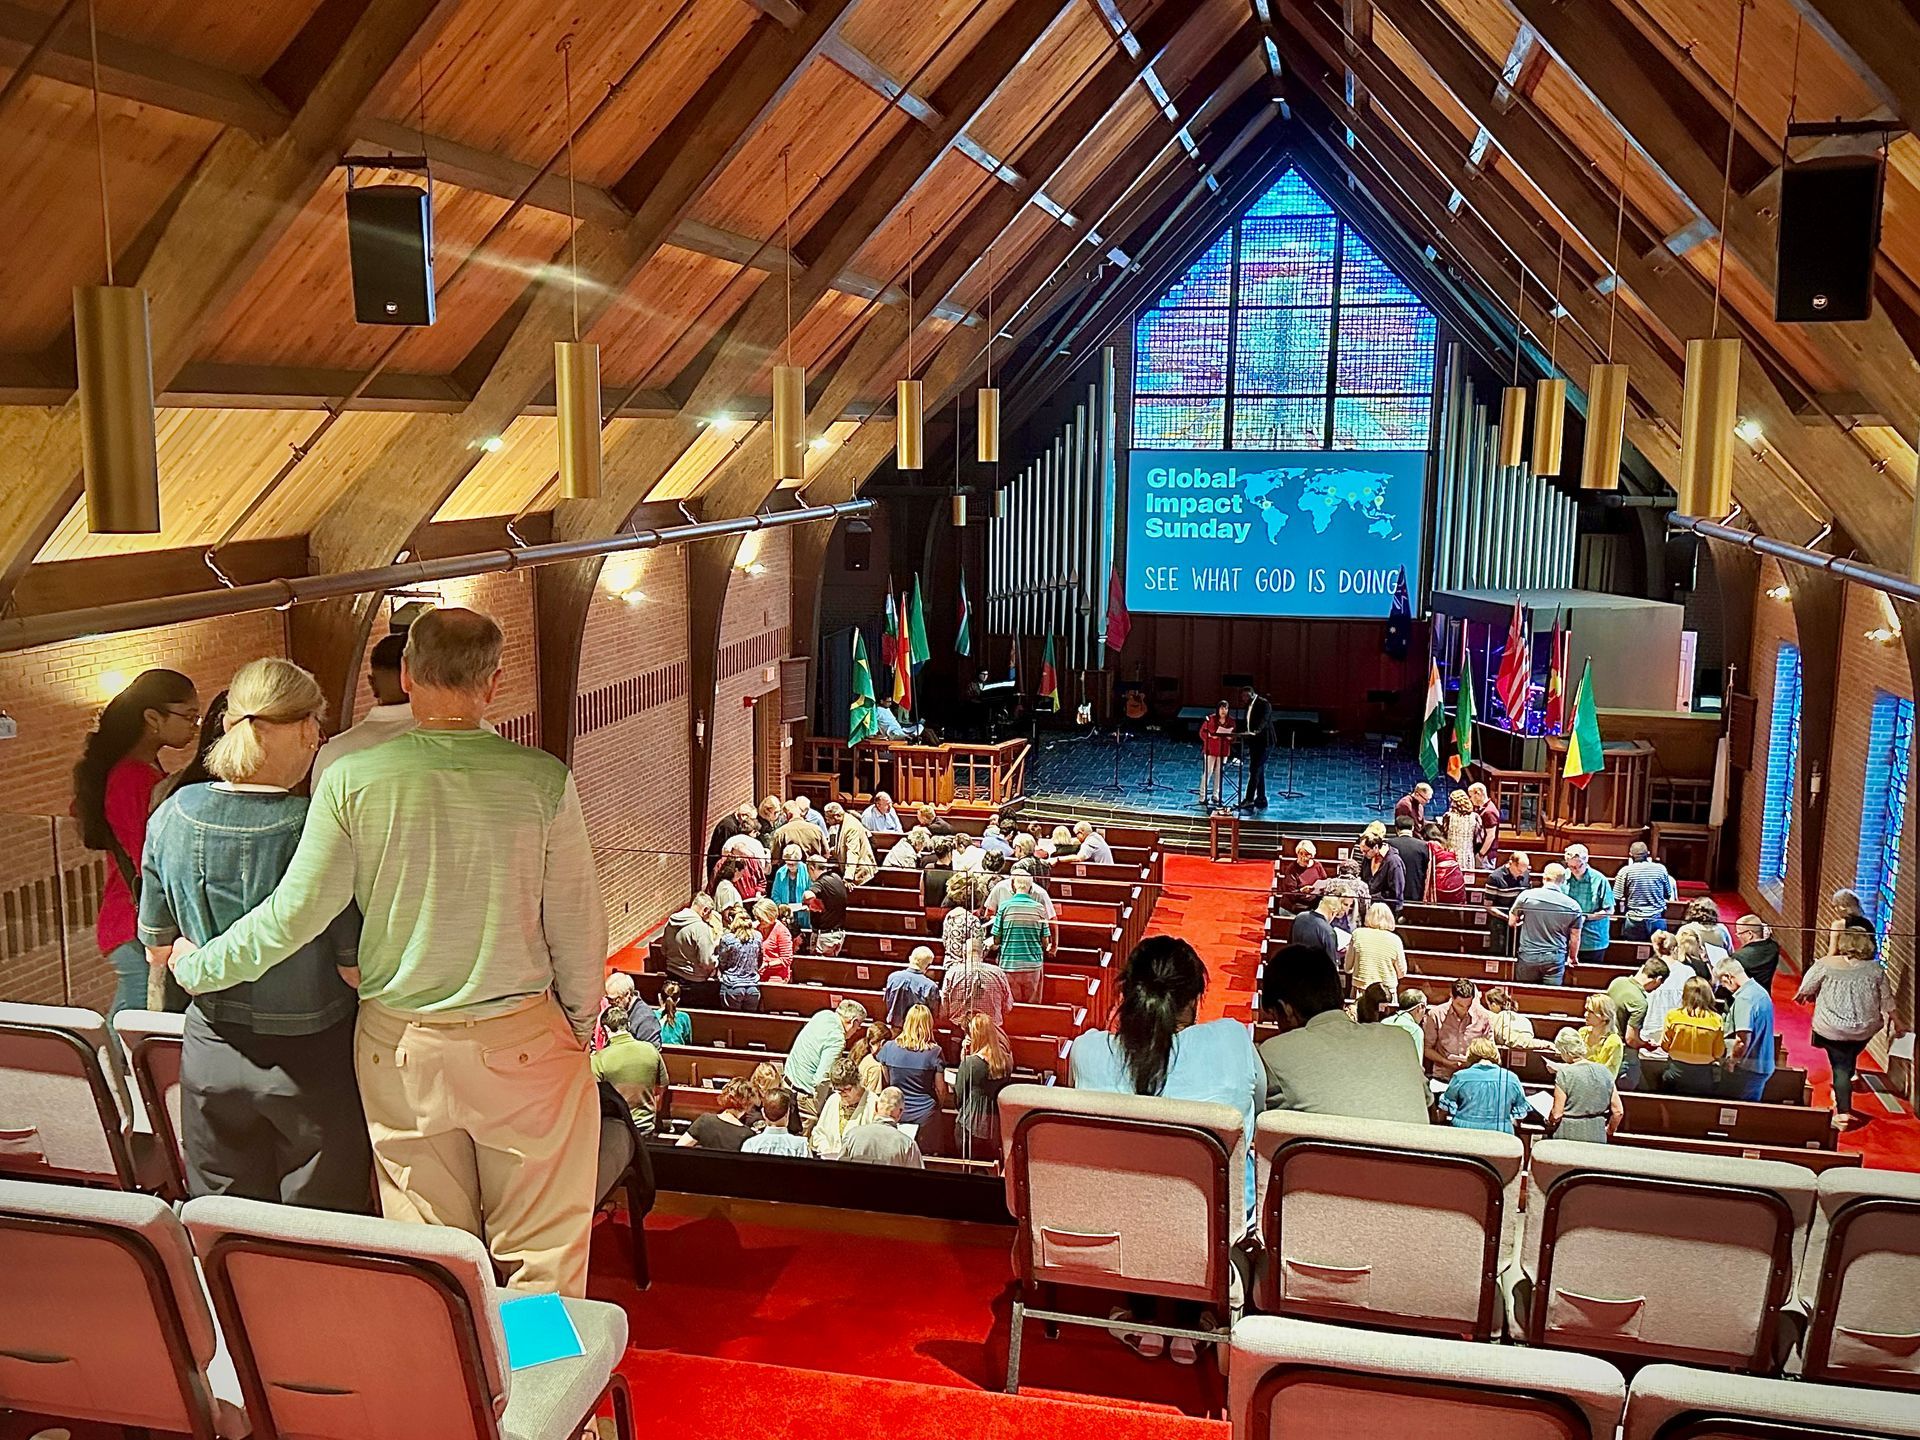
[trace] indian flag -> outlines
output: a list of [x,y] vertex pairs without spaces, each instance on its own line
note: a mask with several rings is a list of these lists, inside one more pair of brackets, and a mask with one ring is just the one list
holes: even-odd
[[1430,672],[1418,756],[1420,770],[1430,779],[1437,778],[1441,770],[1440,737],[1446,725],[1444,692],[1437,664],[1430,656]]
[[1592,689],[1590,658],[1585,665],[1576,696],[1573,719],[1563,769],[1563,779],[1579,788],[1584,788],[1589,778],[1604,768],[1603,746]]
[[850,705],[848,744],[853,745],[872,737],[876,732],[876,701],[871,670],[862,632],[856,625],[853,632],[852,649],[853,677],[853,693]]
[[956,655],[963,657],[971,657],[971,611],[965,583],[964,570],[960,576],[958,625],[954,645]]

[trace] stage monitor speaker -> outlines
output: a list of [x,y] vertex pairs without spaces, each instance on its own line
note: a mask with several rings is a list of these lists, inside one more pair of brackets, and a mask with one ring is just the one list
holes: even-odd
[[848,521],[843,537],[843,559],[844,569],[849,572],[864,572],[870,568],[871,556],[872,529],[870,523],[860,517]]
[[348,189],[346,197],[350,262],[356,321],[366,324],[423,326],[435,323],[431,198],[428,189],[410,185],[372,185]]
[[1776,319],[1783,322],[1842,322],[1867,320],[1872,314],[1874,269],[1879,244],[1884,168],[1875,156],[1841,156],[1789,163],[1783,169],[1778,234]]

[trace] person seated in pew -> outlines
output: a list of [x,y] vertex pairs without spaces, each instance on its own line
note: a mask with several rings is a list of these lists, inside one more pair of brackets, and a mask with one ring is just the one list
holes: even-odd
[[1500,1064],[1499,1050],[1490,1036],[1475,1038],[1468,1046],[1463,1065],[1454,1071],[1436,1105],[1454,1127],[1513,1134],[1517,1122],[1533,1113],[1519,1078]]
[[1684,923],[1672,937],[1674,950],[1669,963],[1702,979],[1711,980],[1713,962],[1712,951],[1707,939],[1710,932],[1706,927],[1692,922]]
[[788,844],[780,851],[781,862],[770,878],[766,897],[778,907],[778,916],[788,927],[791,934],[798,936],[810,929],[811,919],[803,901],[812,883],[812,871],[805,858],[806,853],[798,844]]
[[757,1064],[748,1078],[755,1098],[746,1115],[749,1125],[757,1130],[766,1123],[766,1103],[769,1096],[776,1093],[785,1094],[784,1078],[778,1065],[769,1061]]
[[1343,891],[1326,885],[1312,907],[1295,916],[1289,929],[1289,946],[1314,950],[1323,954],[1337,968],[1341,968],[1343,952],[1350,942],[1346,931],[1337,928],[1337,922],[1346,916],[1353,902]]
[[662,986],[660,1007],[656,1014],[659,1031],[658,1045],[689,1045],[692,1040],[692,1017],[680,1008],[682,989],[679,981],[668,979]]
[[881,1047],[877,1055],[884,1069],[885,1087],[899,1091],[905,1098],[904,1121],[917,1127],[917,1137],[922,1153],[944,1155],[949,1149],[944,1110],[954,1101],[945,1077],[944,1057],[935,1037],[932,1013],[926,1004],[916,1004],[908,1010],[894,1037]]
[[1467,888],[1465,867],[1468,862],[1454,849],[1437,823],[1429,821],[1425,826],[1424,841],[1429,854],[1427,898],[1431,903],[1457,905],[1465,903]]
[[763,983],[787,983],[791,982],[794,951],[794,936],[783,921],[781,906],[771,899],[763,897],[753,903],[751,912],[760,947],[759,966],[759,980]]
[[830,1088],[832,1069],[870,1017],[858,1001],[848,999],[815,1013],[799,1028],[783,1066],[783,1078],[804,1120],[817,1116]]
[[1477,1039],[1493,1039],[1493,1017],[1481,1002],[1472,982],[1461,977],[1453,982],[1448,1003],[1437,1008],[1428,1006],[1423,1017],[1423,1056],[1433,1077],[1443,1080],[1470,1063],[1471,1043]]
[[815,1155],[824,1159],[839,1159],[847,1132],[876,1118],[877,1113],[875,1093],[862,1083],[859,1067],[851,1057],[842,1056],[834,1065],[829,1078],[830,1092],[819,1110],[819,1116],[809,1135],[810,1147]]
[[1354,1003],[1354,1018],[1360,1024],[1378,1024],[1387,1021],[1392,1013],[1395,1001],[1394,991],[1382,984],[1374,983],[1361,990]]
[[745,905],[736,905],[726,913],[725,931],[716,947],[715,957],[722,1007],[733,1011],[756,1012],[760,1009],[760,979],[762,946],[752,918]]
[[730,914],[745,903],[748,891],[754,889],[748,873],[748,861],[738,854],[724,853],[721,860],[713,871],[710,888],[716,913],[721,917],[721,925],[715,941],[717,947],[719,934],[724,934]]
[[955,1082],[958,1151],[962,1159],[999,1160],[1001,1136],[997,1104],[999,1093],[1011,1082],[1013,1066],[1011,1047],[998,1020],[983,1010],[976,1010],[959,1023],[948,1017],[965,1036]]
[[947,884],[954,874],[954,837],[948,835],[934,836],[930,849],[922,857],[922,904],[924,908],[934,908],[943,904]]
[[653,1136],[665,1094],[671,1082],[668,1066],[655,1044],[635,1038],[628,1029],[629,1012],[624,1004],[615,1003],[602,1014],[608,1040],[592,1055],[592,1068],[595,1079],[609,1083],[629,1109],[638,1134]]
[[1377,981],[1392,991],[1397,988],[1408,972],[1408,963],[1404,945],[1396,933],[1396,922],[1392,910],[1384,904],[1376,902],[1367,907],[1364,925],[1354,931],[1345,951],[1346,968],[1350,974],[1352,987],[1356,992]]
[[859,821],[870,835],[899,835],[904,828],[899,814],[889,794],[884,791],[876,791],[868,807],[859,815]]
[[745,1141],[741,1148],[743,1153],[775,1155],[792,1158],[808,1158],[811,1154],[807,1138],[790,1129],[790,1120],[793,1114],[791,1098],[783,1089],[764,1096],[762,1101],[763,1127]]
[[902,1127],[906,1098],[898,1087],[889,1086],[881,1090],[875,1098],[872,1119],[847,1129],[838,1158],[845,1161],[924,1169],[923,1150],[917,1136],[908,1136]]
[[1602,1063],[1591,1057],[1588,1041],[1581,1031],[1566,1026],[1557,1033],[1553,1048],[1561,1063],[1554,1065],[1554,1093],[1547,1121],[1548,1133],[1556,1139],[1606,1143],[1625,1117],[1613,1073]]
[[1073,860],[1075,856],[1075,844],[1073,832],[1066,825],[1056,825],[1048,838],[1036,846],[1036,857],[1043,856],[1049,864]]
[[931,836],[952,836],[957,833],[950,822],[940,816],[935,806],[929,803],[922,802],[915,806],[915,815],[917,827],[927,830]]
[[1714,965],[1714,984],[1732,995],[1732,1001],[1727,1017],[1728,1051],[1724,1092],[1731,1098],[1758,1102],[1776,1065],[1774,1006],[1770,994],[1747,975],[1740,963],[1728,957]]
[[813,936],[814,952],[824,957],[840,955],[844,949],[850,894],[849,882],[827,861],[822,860],[814,869],[803,901]]
[[1303,839],[1295,845],[1293,865],[1280,873],[1278,888],[1278,900],[1283,909],[1296,914],[1312,908],[1316,901],[1316,888],[1330,878],[1327,868],[1317,861],[1317,850],[1312,841]]
[[952,868],[955,873],[980,874],[985,868],[986,854],[980,838],[964,834],[955,836],[956,844],[952,859]]
[[883,868],[917,869],[921,867],[923,855],[931,848],[931,837],[927,831],[917,826],[896,840],[883,856],[881,863]]
[[1661,1089],[1674,1094],[1708,1097],[1718,1092],[1719,1065],[1726,1053],[1726,1038],[1721,1018],[1715,1005],[1711,983],[1686,971],[1681,1006],[1665,1015],[1662,1042],[1668,1059],[1661,1077]]
[[1617,1077],[1622,1067],[1623,1043],[1617,1028],[1618,1008],[1606,994],[1596,992],[1587,996],[1583,1003],[1583,1017],[1586,1023],[1576,1031],[1586,1047],[1586,1057],[1606,1068],[1610,1076]]
[[1009,980],[999,966],[973,952],[959,960],[947,960],[939,990],[943,1022],[963,1032],[974,1015],[985,1014],[996,1027],[1004,1029],[1008,1013],[1014,1002]]
[[1383,1023],[1392,1026],[1408,1035],[1414,1048],[1414,1053],[1424,1068],[1426,1044],[1425,1023],[1429,1007],[1429,998],[1425,991],[1417,988],[1401,990],[1395,1000],[1395,1012],[1385,1017]]
[[1010,816],[996,815],[984,827],[980,842],[984,854],[1012,858],[1012,838],[1015,831],[1014,822]]
[[940,986],[928,976],[935,957],[930,947],[918,944],[910,952],[905,966],[889,975],[882,989],[887,1025],[897,1032],[911,1009],[917,1006],[935,1007],[939,1002]]
[[862,1085],[869,1093],[875,1093],[886,1084],[884,1063],[879,1059],[879,1052],[888,1044],[892,1033],[889,1026],[880,1021],[868,1020],[848,1050],[848,1054],[856,1064]]
[[[1428,1120],[1429,1094],[1417,1055],[1388,1029],[1358,1023],[1342,1008],[1341,977],[1320,950],[1289,946],[1271,959],[1262,972],[1261,1005],[1263,1015],[1282,1032],[1261,1042],[1257,1051],[1265,1072],[1265,1108],[1423,1124]],[[1369,990],[1382,992],[1377,982]]]
[[705,856],[706,871],[710,874],[717,865],[726,843],[739,834],[757,835],[757,818],[754,806],[750,801],[743,801],[733,812],[716,823],[711,832]]
[[[1642,1089],[1641,1051],[1650,1047],[1646,1035],[1650,999],[1668,980],[1670,972],[1667,962],[1657,953],[1648,957],[1633,975],[1618,977],[1610,983],[1605,993],[1615,1006],[1615,1028],[1622,1041],[1622,1056],[1618,1076],[1618,1087],[1624,1091]],[[1662,932],[1653,932],[1662,938],[1673,942]]]
[[1493,1018],[1492,1037],[1502,1050],[1547,1048],[1547,1043],[1536,1038],[1532,1023],[1518,1008],[1510,991],[1503,986],[1493,986],[1484,995],[1484,1004]]
[[689,904],[668,917],[661,939],[662,970],[679,983],[685,1003],[696,1008],[709,1008],[718,1004],[719,994],[714,955],[719,936],[714,898],[703,891],[693,896]]
[[1735,923],[1734,936],[1738,947],[1732,953],[1732,958],[1740,963],[1750,978],[1770,992],[1781,954],[1779,943],[1772,937],[1770,927],[1757,915],[1749,913],[1741,916]]
[[754,1092],[748,1079],[737,1077],[728,1081],[721,1091],[719,1112],[699,1115],[675,1143],[680,1147],[696,1147],[738,1153],[755,1132],[745,1117],[754,1102]]
[[1073,834],[1078,847],[1073,859],[1079,862],[1091,864],[1111,865],[1115,863],[1113,852],[1103,833],[1089,821],[1081,820],[1074,825]]
[[1496,955],[1512,955],[1513,949],[1510,915],[1513,902],[1531,886],[1531,864],[1529,854],[1514,850],[1506,856],[1505,862],[1488,873],[1483,883],[1483,903],[1488,935],[1488,953]]
[[1714,949],[1730,954],[1734,947],[1732,938],[1720,916],[1717,903],[1709,896],[1699,896],[1688,903],[1683,923],[1703,926],[1707,933],[1702,937],[1709,948],[1709,959],[1717,964],[1720,957],[1711,953]]
[[969,872],[957,872],[948,880],[945,895],[947,910],[942,923],[942,964],[951,967],[979,953],[986,931],[986,924],[982,914],[987,887],[982,876]]

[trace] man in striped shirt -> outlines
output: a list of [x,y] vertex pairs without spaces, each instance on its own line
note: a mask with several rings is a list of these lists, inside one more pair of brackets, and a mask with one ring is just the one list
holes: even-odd
[[994,913],[990,943],[1009,982],[1013,1001],[1020,1003],[1041,1003],[1044,959],[1053,946],[1052,930],[1045,911],[1034,894],[1031,874],[1014,873],[1010,892]]

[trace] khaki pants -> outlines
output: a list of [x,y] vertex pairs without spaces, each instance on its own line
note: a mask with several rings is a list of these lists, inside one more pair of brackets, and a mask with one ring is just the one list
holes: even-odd
[[388,1218],[459,1227],[485,1240],[507,1287],[585,1297],[598,1152],[598,1102],[589,1062],[557,1004],[545,996],[508,1015],[476,1021],[395,1011],[370,1001],[360,1007],[355,1046],[356,1070],[374,1153],[383,1214]]

